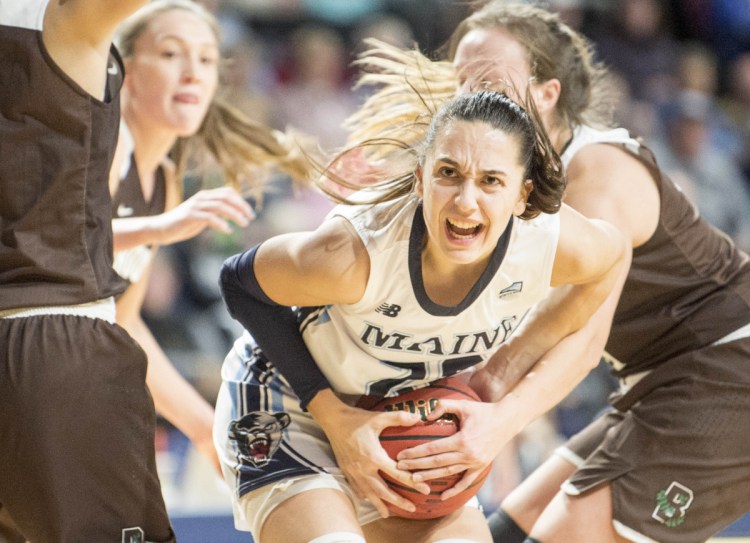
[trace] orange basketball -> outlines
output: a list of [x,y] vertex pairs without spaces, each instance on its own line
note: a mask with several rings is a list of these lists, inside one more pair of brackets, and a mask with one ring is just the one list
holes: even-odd
[[[458,377],[449,377],[433,383],[427,387],[407,392],[395,397],[385,398],[367,409],[375,411],[395,411],[402,410],[421,414],[423,421],[413,426],[403,427],[389,427],[383,430],[380,436],[380,442],[391,458],[395,459],[400,451],[427,442],[449,436],[457,432],[459,428],[459,421],[455,416],[448,414],[434,421],[426,421],[427,417],[440,399],[457,399],[481,401],[475,392]],[[412,513],[387,503],[390,513],[401,517],[415,519],[430,519],[444,516],[460,508],[478,492],[490,470],[490,465],[468,489],[447,500],[440,500],[440,494],[454,485],[464,475],[462,473],[431,480],[426,482],[430,487],[430,495],[425,495],[392,479],[386,474],[381,472],[381,476],[394,491],[416,504],[416,511]]]

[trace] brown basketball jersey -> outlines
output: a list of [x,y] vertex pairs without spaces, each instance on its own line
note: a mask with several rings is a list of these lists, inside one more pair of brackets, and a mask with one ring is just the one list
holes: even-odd
[[643,162],[652,174],[660,194],[660,214],[656,231],[647,242],[633,251],[633,261],[616,310],[606,351],[625,366],[620,374],[627,375],[650,369],[682,353],[705,346],[750,322],[750,260],[728,237],[701,218],[697,210],[674,182],[658,169],[652,153],[621,128],[601,131],[587,126],[579,126],[561,158],[566,166],[578,150],[587,145],[604,143],[617,145]]
[[[166,180],[162,166],[156,169],[155,182],[153,192],[148,200],[143,193],[140,177],[137,170],[134,156],[131,156],[129,167],[126,174],[121,178],[113,199],[113,218],[122,218],[151,216],[163,213],[166,207]],[[114,266],[117,273],[129,282],[137,282],[151,261],[152,253],[150,246],[138,246],[115,253]]]
[[657,229],[648,242],[634,250],[631,268],[618,305],[606,351],[626,365],[622,373],[626,375],[653,367],[682,353],[705,346],[750,322],[750,259],[734,245],[730,238],[703,220],[694,206],[677,186],[659,170],[650,151],[641,145],[638,155],[652,172],[660,194],[660,215]]
[[150,216],[164,213],[166,204],[166,182],[163,168],[157,168],[155,175],[155,182],[153,192],[148,201],[143,193],[140,179],[135,162],[135,157],[131,156],[127,173],[121,179],[113,197],[113,218],[121,218]]
[[0,309],[85,303],[110,296],[122,291],[125,285],[112,269],[111,203],[108,186],[108,175],[117,139],[119,120],[119,94],[123,71],[122,62],[113,48],[109,68],[107,100],[100,101],[86,93],[55,64],[45,48],[40,31],[2,25],[0,35]]

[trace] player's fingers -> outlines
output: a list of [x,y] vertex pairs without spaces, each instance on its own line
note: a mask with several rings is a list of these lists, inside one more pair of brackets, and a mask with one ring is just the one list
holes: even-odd
[[251,220],[255,218],[255,212],[250,204],[235,191],[229,188],[221,188],[202,191],[196,194],[190,201],[192,205],[200,209],[207,210],[226,217],[231,218],[236,222]]
[[465,472],[463,477],[450,488],[441,494],[441,500],[446,500],[462,492],[473,485],[483,470],[481,469],[467,469]]
[[403,486],[396,482],[390,482],[390,486],[381,479],[379,477],[377,482],[373,482],[374,489],[376,493],[377,499],[383,509],[378,507],[379,511],[384,518],[389,516],[388,508],[385,501],[407,511],[412,512],[416,510],[415,504],[403,496],[397,493],[392,487],[402,488],[402,490],[407,492],[412,491],[411,487]]
[[440,399],[430,411],[427,418],[431,421],[437,420],[439,418],[449,414],[458,414],[462,412],[461,408],[463,400]]
[[363,499],[367,498],[367,494],[364,490],[362,486],[356,478],[347,476],[347,480],[350,486],[358,498]]
[[453,435],[434,440],[405,449],[399,452],[396,459],[399,461],[434,456],[444,453],[461,451],[462,437],[458,433]]
[[232,233],[232,230],[228,222],[215,215],[211,214],[206,214],[205,220],[209,227],[215,230],[228,234]]
[[387,506],[381,497],[385,497],[388,496],[388,490],[385,484],[377,477],[371,477],[363,486],[363,497],[372,503],[372,504],[377,510],[381,517],[386,518],[389,516],[389,511]]
[[437,468],[417,471],[413,475],[413,479],[419,482],[432,480],[450,476],[464,472],[469,467],[465,464],[453,464]]
[[400,469],[408,472],[429,470],[433,469],[446,468],[455,464],[459,464],[464,462],[465,458],[463,454],[457,451],[448,452],[415,458],[398,459],[397,466]]
[[406,411],[395,411],[393,412],[386,412],[378,413],[373,419],[379,430],[393,426],[412,426],[423,421],[420,415],[415,413],[410,413]]
[[225,205],[230,207],[243,216],[249,219],[255,218],[255,212],[251,205],[235,191],[231,191],[230,193],[223,195],[218,200]]
[[247,226],[254,216],[249,216],[244,213],[244,211],[223,201],[212,201],[210,202],[204,202],[201,208],[201,211],[210,213],[215,216],[220,217],[226,220],[230,220],[235,223],[241,226]]
[[423,494],[429,494],[430,490],[429,486],[422,481],[415,481],[412,471],[403,470],[399,469],[395,462],[390,461],[381,467],[381,471],[389,477],[394,483],[406,488],[415,490]]

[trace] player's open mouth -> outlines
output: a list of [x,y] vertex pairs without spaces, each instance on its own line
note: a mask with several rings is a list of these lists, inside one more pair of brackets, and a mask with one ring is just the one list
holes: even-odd
[[477,236],[483,228],[483,224],[469,221],[463,221],[455,219],[446,219],[446,228],[449,236],[455,239],[464,240],[471,239]]

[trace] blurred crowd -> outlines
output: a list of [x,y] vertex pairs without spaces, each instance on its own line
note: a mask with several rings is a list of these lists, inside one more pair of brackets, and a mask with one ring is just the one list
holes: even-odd
[[[750,3],[746,0],[553,0],[548,4],[595,43],[599,58],[613,70],[620,98],[615,114],[617,123],[644,139],[662,166],[698,206],[705,218],[736,240],[743,249],[750,250]],[[222,23],[226,62],[223,91],[251,117],[280,129],[291,127],[317,138],[323,148],[331,151],[344,144],[347,135],[341,124],[365,98],[362,90],[352,88],[357,74],[351,63],[362,49],[365,36],[408,48],[415,47],[435,58],[457,23],[481,2],[454,0],[203,0]],[[314,228],[332,206],[322,195],[295,187],[282,176],[273,182],[274,191],[257,204],[258,218],[247,228],[228,235],[208,231],[192,240],[163,248],[156,259],[143,316],[177,368],[211,401],[219,388],[221,360],[241,330],[224,309],[217,286],[218,267],[226,257],[278,233]],[[616,383],[602,364],[550,416],[529,428],[497,466],[499,474],[484,493],[484,499],[492,506],[562,440],[584,426],[603,405]],[[206,175],[187,177],[186,194],[217,181]],[[161,430],[163,452],[175,449],[174,431],[164,423]]]

